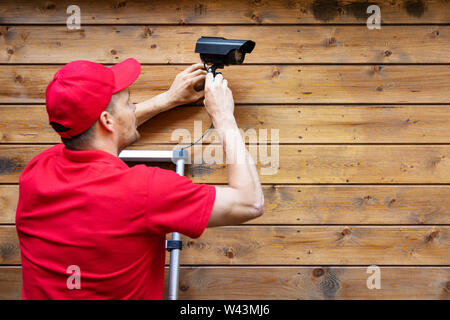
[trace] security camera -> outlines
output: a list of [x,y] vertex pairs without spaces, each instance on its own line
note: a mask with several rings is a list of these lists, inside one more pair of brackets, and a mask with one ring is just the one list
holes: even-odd
[[208,71],[212,71],[214,75],[217,68],[224,68],[224,66],[242,64],[247,53],[251,53],[255,46],[255,42],[250,40],[238,40],[226,39],[222,37],[207,37],[203,36],[196,41],[195,53],[199,53],[201,59],[204,64],[212,64]]

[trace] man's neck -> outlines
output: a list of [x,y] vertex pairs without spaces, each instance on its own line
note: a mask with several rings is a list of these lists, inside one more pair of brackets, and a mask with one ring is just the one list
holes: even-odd
[[116,145],[112,143],[108,143],[101,141],[96,141],[91,145],[92,149],[101,150],[105,152],[109,153],[117,157],[119,153],[119,149]]

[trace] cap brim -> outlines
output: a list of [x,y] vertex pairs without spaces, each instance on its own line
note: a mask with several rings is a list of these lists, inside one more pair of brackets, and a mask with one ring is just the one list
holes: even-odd
[[115,80],[115,86],[112,93],[116,93],[128,87],[139,77],[141,70],[141,65],[135,58],[129,58],[109,68],[113,71]]

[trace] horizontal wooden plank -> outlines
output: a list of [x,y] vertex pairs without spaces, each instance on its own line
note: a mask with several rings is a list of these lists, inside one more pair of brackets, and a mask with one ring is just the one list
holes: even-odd
[[[354,106],[350,105],[340,106],[288,106],[284,105],[264,106],[239,105],[235,109],[235,117],[247,142],[251,142],[253,138],[262,139],[267,131],[267,142],[292,143],[445,143],[450,142],[450,106],[427,105],[415,106]],[[13,143],[60,143],[60,138],[48,123],[48,117],[45,106],[7,105],[0,105],[0,142]],[[182,142],[182,139],[175,134],[177,129],[184,129],[189,131],[192,143],[209,127],[211,120],[205,109],[199,106],[184,106],[162,113],[139,127],[141,138],[138,144]],[[203,143],[214,142],[210,132],[203,139]],[[271,135],[271,129],[278,129],[278,136]]]
[[[338,1],[303,0],[281,1],[262,1],[258,0],[248,1],[233,0],[225,1],[204,0],[200,2],[193,2],[185,0],[175,2],[171,1],[157,0],[150,1],[140,0],[115,1],[109,0],[93,1],[79,0],[75,3],[81,8],[81,24],[126,24],[130,23],[181,24],[265,24],[332,23],[356,23],[364,25],[371,14],[367,14],[367,9],[370,4],[376,4],[380,7],[381,15],[381,23],[450,23],[450,6],[447,1],[430,0],[426,1],[398,1],[380,0],[368,2],[342,0]],[[2,0],[0,4],[0,23],[43,24],[65,24],[69,14],[66,13],[67,7],[74,3],[68,0],[58,1],[42,1],[20,0],[13,2]]]
[[[256,163],[261,182],[267,184],[344,183],[382,184],[413,183],[450,183],[450,145],[444,145],[296,145],[249,145],[249,150]],[[186,176],[198,183],[227,183],[227,169],[222,154],[222,145],[203,146],[197,145],[189,149],[192,160],[186,171]],[[17,183],[21,172],[30,160],[38,154],[52,146],[16,145],[0,145],[0,183]],[[173,145],[142,145],[129,147],[129,149],[173,150]],[[163,168],[175,168],[172,164],[161,164]],[[210,165],[205,161],[217,161]]]
[[[180,260],[180,264],[191,265],[319,265],[450,265],[450,227],[446,226],[382,226],[254,226],[236,226],[207,229],[200,238],[194,240],[183,236],[184,247]],[[20,251],[15,226],[0,226],[0,264],[20,264]]]
[[0,224],[3,223],[8,224],[15,223],[15,217],[17,206],[19,195],[19,185],[0,185]]
[[262,64],[299,63],[450,63],[450,53],[447,49],[450,38],[450,26],[384,26],[378,31],[359,26],[198,26],[85,26],[79,30],[68,30],[66,26],[0,26],[0,45],[7,49],[0,51],[0,63],[48,63],[51,56],[51,63],[67,63],[73,60],[89,60],[101,63],[114,63],[131,56],[143,63],[161,64],[172,63],[196,63],[200,56],[194,52],[197,39],[203,35],[224,37],[230,39],[251,39],[257,43],[253,52],[246,56],[245,62]]
[[[250,103],[254,104],[315,103],[450,103],[450,65],[304,65],[300,66],[284,65],[242,65],[240,66],[231,66],[224,71],[224,75],[229,81],[229,85],[233,92],[234,100],[237,104]],[[0,103],[43,103],[45,98],[45,89],[60,66],[18,65],[19,66],[1,65],[0,70]],[[130,87],[133,101],[140,101],[147,99],[168,89],[177,73],[185,69],[185,66],[143,66],[139,79]]]
[[21,259],[19,242],[17,232],[15,226],[0,226],[0,264],[21,264]]
[[197,267],[191,268],[181,267],[180,272],[180,288],[179,293],[180,299],[284,299],[364,299],[450,299],[450,268],[444,267],[380,267],[381,289],[368,289],[367,280],[374,272],[367,273],[368,267],[318,267]]
[[[446,267],[380,267],[380,289],[368,289],[367,280],[374,272],[365,267],[334,267],[317,266],[313,267],[180,267],[179,299],[185,300],[192,299],[206,300],[215,299],[269,299],[273,300],[282,299],[292,300],[299,299],[442,299],[448,300],[450,296],[449,284],[450,280],[450,268]],[[22,280],[20,267],[0,267],[0,299],[21,299],[21,292]],[[167,298],[168,270],[166,267],[165,298]]]
[[346,227],[342,226],[312,227],[307,226],[287,227],[240,226],[207,229],[200,238],[195,240],[183,237],[183,241],[186,248],[181,256],[181,263],[188,265],[206,264],[259,265],[306,265],[315,264],[338,265],[369,265],[373,264],[382,265],[450,265],[450,247],[449,243],[450,227],[441,226],[437,227]]
[[0,300],[18,300],[22,298],[22,271],[21,267],[0,267]]
[[450,186],[283,186],[276,185],[272,186],[264,186],[265,211],[262,217],[248,222],[254,224],[360,224],[448,224],[450,220]]
[[[393,224],[397,225],[408,224],[448,224],[450,220],[450,186],[311,186],[294,186],[275,185],[271,186],[263,186],[265,201],[265,212],[263,216],[249,222],[251,224],[277,225],[282,224],[302,225],[313,224],[325,225],[330,224],[340,225],[345,224],[358,225],[373,224],[386,225]],[[0,224],[14,224],[19,190],[18,185],[0,185]]]
[[179,299],[287,299],[291,300],[298,299],[358,299],[450,299],[450,268],[446,267],[380,267],[380,289],[369,289],[367,285],[367,279],[374,273],[366,267],[316,267],[197,267],[191,268],[181,267],[180,272]]

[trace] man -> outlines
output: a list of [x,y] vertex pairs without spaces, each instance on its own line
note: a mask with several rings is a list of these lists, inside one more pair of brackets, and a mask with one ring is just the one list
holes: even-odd
[[[128,88],[140,75],[140,63],[130,58],[109,68],[91,61],[75,61],[66,65],[55,74],[46,91],[46,106],[50,123],[62,138],[62,142],[46,150],[32,159],[21,174],[19,200],[16,216],[16,222],[21,249],[24,299],[163,299],[165,253],[165,234],[172,232],[179,232],[193,238],[199,237],[206,227],[244,223],[263,214],[264,199],[256,169],[241,137],[233,114],[234,106],[232,94],[221,74],[215,76],[202,70],[202,64],[194,64],[177,75],[169,90],[151,99],[135,105],[131,101]],[[228,158],[233,154],[245,153],[245,161],[233,161],[227,164],[229,185],[220,187],[196,183],[169,170],[139,165],[129,168],[118,156],[119,152],[139,139],[138,126],[157,114],[179,105],[193,102],[203,98],[206,109],[220,137]],[[193,87],[200,81],[205,81],[205,91],[196,92]]]

